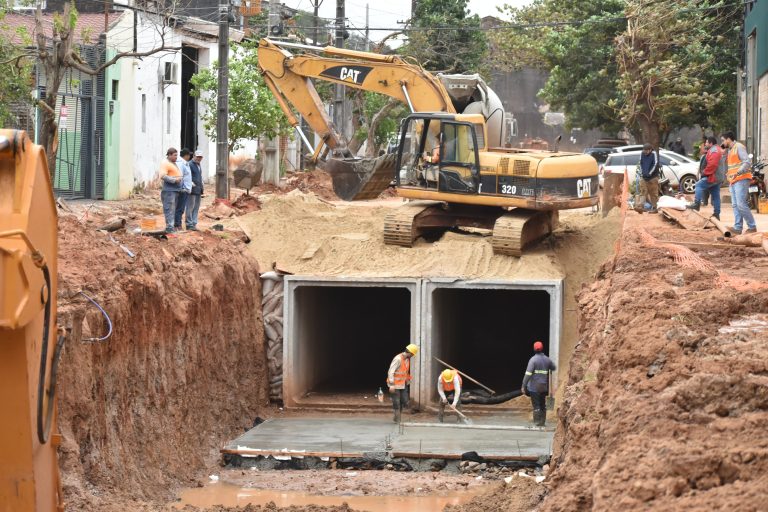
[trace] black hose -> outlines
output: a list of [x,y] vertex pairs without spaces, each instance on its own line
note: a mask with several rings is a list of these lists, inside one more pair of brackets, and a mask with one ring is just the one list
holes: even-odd
[[[52,293],[50,274],[47,265],[42,265],[42,270],[47,290],[47,295],[44,308],[44,315],[43,336],[41,346],[41,355],[38,385],[37,424],[37,433],[39,442],[44,445],[48,442],[53,421],[53,410],[55,402],[55,395],[58,367],[63,350],[65,339],[65,335],[60,335],[57,340],[51,365],[51,376],[48,391],[45,390],[45,385],[47,365],[47,356],[50,330]],[[47,408],[43,416],[44,400],[47,393],[48,399]]]

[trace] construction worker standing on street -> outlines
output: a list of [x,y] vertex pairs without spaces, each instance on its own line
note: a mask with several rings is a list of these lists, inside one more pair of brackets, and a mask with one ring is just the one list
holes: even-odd
[[[444,419],[444,409],[450,398],[452,401],[452,408],[456,410],[460,407],[460,397],[462,390],[462,380],[457,370],[449,369],[445,369],[438,378],[437,387],[438,393],[440,397],[440,401],[438,415],[438,420],[441,424]],[[457,414],[457,421],[461,419]]]
[[525,395],[530,396],[532,404],[534,424],[537,426],[544,426],[546,421],[546,400],[549,390],[549,373],[556,369],[556,365],[543,353],[544,347],[542,341],[537,341],[532,345],[535,353],[529,360],[523,381],[521,390]]
[[409,396],[410,382],[412,378],[410,361],[412,357],[416,355],[418,351],[418,346],[414,344],[408,344],[404,351],[396,355],[393,359],[390,365],[387,376],[387,383],[392,400],[394,414],[393,421],[397,423],[401,421],[402,410],[408,406],[409,400]]

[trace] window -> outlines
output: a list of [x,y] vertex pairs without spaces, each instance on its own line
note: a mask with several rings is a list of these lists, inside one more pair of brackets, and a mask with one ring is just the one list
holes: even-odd
[[117,100],[118,98],[119,80],[112,80],[111,99],[113,100]]
[[664,155],[660,155],[659,158],[659,162],[660,160],[661,164],[667,166],[671,164],[671,159],[668,157]]
[[147,118],[146,115],[146,94],[142,94],[141,97],[141,129],[142,133],[146,133]]
[[640,154],[626,154],[624,157],[624,165],[627,166],[635,166],[639,164],[640,160]]
[[171,98],[167,96],[167,107],[166,111],[167,115],[166,131],[167,135],[171,133]]
[[441,160],[445,162],[453,162],[466,165],[475,165],[475,158],[473,136],[473,131],[472,126],[449,123],[443,123],[443,153]]
[[608,157],[608,158],[605,163],[606,166],[619,166],[624,165],[624,156],[622,155],[617,154],[613,154]]

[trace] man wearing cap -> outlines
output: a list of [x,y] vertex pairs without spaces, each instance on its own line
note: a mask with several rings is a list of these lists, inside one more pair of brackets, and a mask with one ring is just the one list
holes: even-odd
[[529,360],[523,381],[521,390],[525,395],[530,396],[532,404],[534,424],[537,426],[544,426],[546,421],[546,400],[549,390],[549,373],[557,368],[552,360],[543,353],[544,347],[542,341],[536,341],[533,346],[535,354]]
[[418,346],[414,344],[408,344],[404,351],[396,355],[393,359],[390,365],[387,376],[387,383],[391,397],[394,412],[393,421],[397,423],[401,421],[402,410],[409,405],[409,397],[410,381],[412,380],[411,369],[411,358],[418,353]]
[[175,160],[182,174],[181,187],[178,194],[176,204],[174,220],[174,228],[178,230],[182,229],[182,217],[185,211],[186,203],[193,186],[192,184],[191,171],[189,165],[192,155],[191,149],[183,148],[178,155],[182,158]]
[[[452,408],[456,410],[460,407],[460,397],[462,390],[462,380],[457,370],[453,369],[445,369],[438,378],[437,386],[437,390],[440,397],[440,401],[438,413],[438,420],[441,424],[444,419],[444,409],[450,398],[452,401]],[[460,417],[457,418],[457,422],[460,418]]]
[[187,230],[197,230],[198,215],[203,187],[201,164],[203,157],[202,151],[196,150],[193,158],[189,163],[192,182],[192,188],[186,203],[185,222],[185,226]]
[[683,146],[682,138],[678,137],[674,142],[670,144],[670,150],[681,155],[686,155],[686,152],[684,144]]

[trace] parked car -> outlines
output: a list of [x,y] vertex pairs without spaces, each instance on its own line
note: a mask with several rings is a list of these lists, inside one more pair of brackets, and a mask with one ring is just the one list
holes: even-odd
[[[674,188],[678,188],[682,193],[693,194],[695,185],[698,180],[699,163],[691,159],[666,150],[661,150],[659,156],[664,174],[669,180],[670,185]],[[642,151],[610,153],[606,160],[599,168],[599,184],[603,185],[605,175],[612,173],[623,173],[627,171],[630,183],[634,182]]]
[[612,152],[623,152],[638,151],[642,151],[643,147],[643,144],[634,144],[630,145],[625,145],[614,147],[612,148]]
[[623,139],[616,139],[602,138],[595,143],[590,147],[599,148],[610,148],[618,146],[622,146],[627,144],[627,140]]
[[588,154],[594,158],[599,163],[604,163],[611,151],[611,148],[599,147],[592,147],[584,149],[583,153]]

